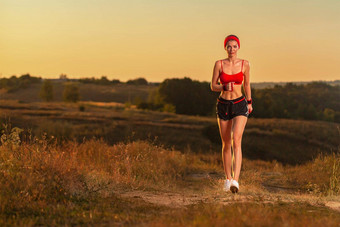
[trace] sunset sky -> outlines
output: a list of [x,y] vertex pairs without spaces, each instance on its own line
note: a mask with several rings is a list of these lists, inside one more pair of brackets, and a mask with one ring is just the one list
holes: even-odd
[[106,76],[110,79],[118,79],[122,81],[139,77],[143,77],[152,82],[161,82],[166,78],[179,78],[188,77],[201,81],[211,81],[214,62],[227,56],[223,46],[224,37],[231,33],[240,37],[241,47],[237,57],[249,60],[251,64],[251,82],[331,80],[340,79],[340,0],[239,0],[235,1],[221,0],[59,0],[0,0],[0,77],[19,76],[25,73],[46,78],[58,78],[61,73],[65,74],[70,78],[97,77]]

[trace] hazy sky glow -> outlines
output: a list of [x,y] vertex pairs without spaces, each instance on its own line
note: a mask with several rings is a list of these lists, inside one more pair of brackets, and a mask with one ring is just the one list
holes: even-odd
[[210,81],[214,62],[227,56],[223,46],[224,37],[231,33],[240,37],[241,47],[237,57],[249,60],[251,64],[251,82],[274,81],[292,81],[333,80],[340,79],[339,65],[340,61],[340,0],[257,0],[241,0],[237,1],[217,0],[98,0],[0,0],[0,77],[7,77],[27,73],[45,78],[57,78],[62,73],[67,74],[69,78],[94,77],[106,76],[110,79],[119,79],[123,81],[144,76],[148,81],[161,82],[166,78],[187,77],[202,81]]

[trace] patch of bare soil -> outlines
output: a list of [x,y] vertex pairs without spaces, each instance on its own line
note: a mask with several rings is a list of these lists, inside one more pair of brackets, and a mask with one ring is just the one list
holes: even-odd
[[[301,193],[290,187],[283,187],[277,179],[281,174],[272,172],[274,173],[265,173],[272,178],[272,181],[265,181],[267,183],[255,190],[253,186],[241,185],[239,193],[234,194],[229,191],[227,192],[223,190],[223,179],[219,176],[213,173],[208,174],[201,173],[191,174],[188,179],[188,187],[174,192],[154,191],[146,191],[140,190],[124,191],[116,192],[122,197],[135,198],[139,198],[149,203],[162,206],[166,206],[172,208],[185,208],[185,206],[200,203],[216,203],[225,205],[232,203],[247,203],[251,202],[258,203],[280,203],[278,202],[291,203],[302,202],[311,204],[311,205],[320,207],[324,206],[336,211],[340,212],[340,197],[336,197],[330,198]],[[211,185],[201,186],[200,180],[207,180],[211,180]]]

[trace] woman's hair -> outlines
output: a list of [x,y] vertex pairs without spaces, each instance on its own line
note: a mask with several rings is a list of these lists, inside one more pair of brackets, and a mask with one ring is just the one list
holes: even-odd
[[225,48],[227,44],[230,40],[234,40],[238,43],[239,49],[240,47],[240,43],[239,38],[235,35],[229,35],[225,38],[224,43],[224,48]]

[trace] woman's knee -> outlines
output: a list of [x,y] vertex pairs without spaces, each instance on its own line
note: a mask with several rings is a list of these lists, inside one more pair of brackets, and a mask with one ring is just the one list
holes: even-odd
[[233,139],[233,144],[234,148],[240,148],[241,147],[242,137],[243,136],[234,136]]
[[232,150],[231,149],[231,139],[230,141],[222,142],[222,149],[224,152]]
[[226,146],[231,145],[232,139],[231,141],[231,137],[227,138],[223,138],[222,141],[222,146]]
[[227,149],[231,147],[231,142],[226,142],[228,143],[222,143],[222,148],[223,150]]

